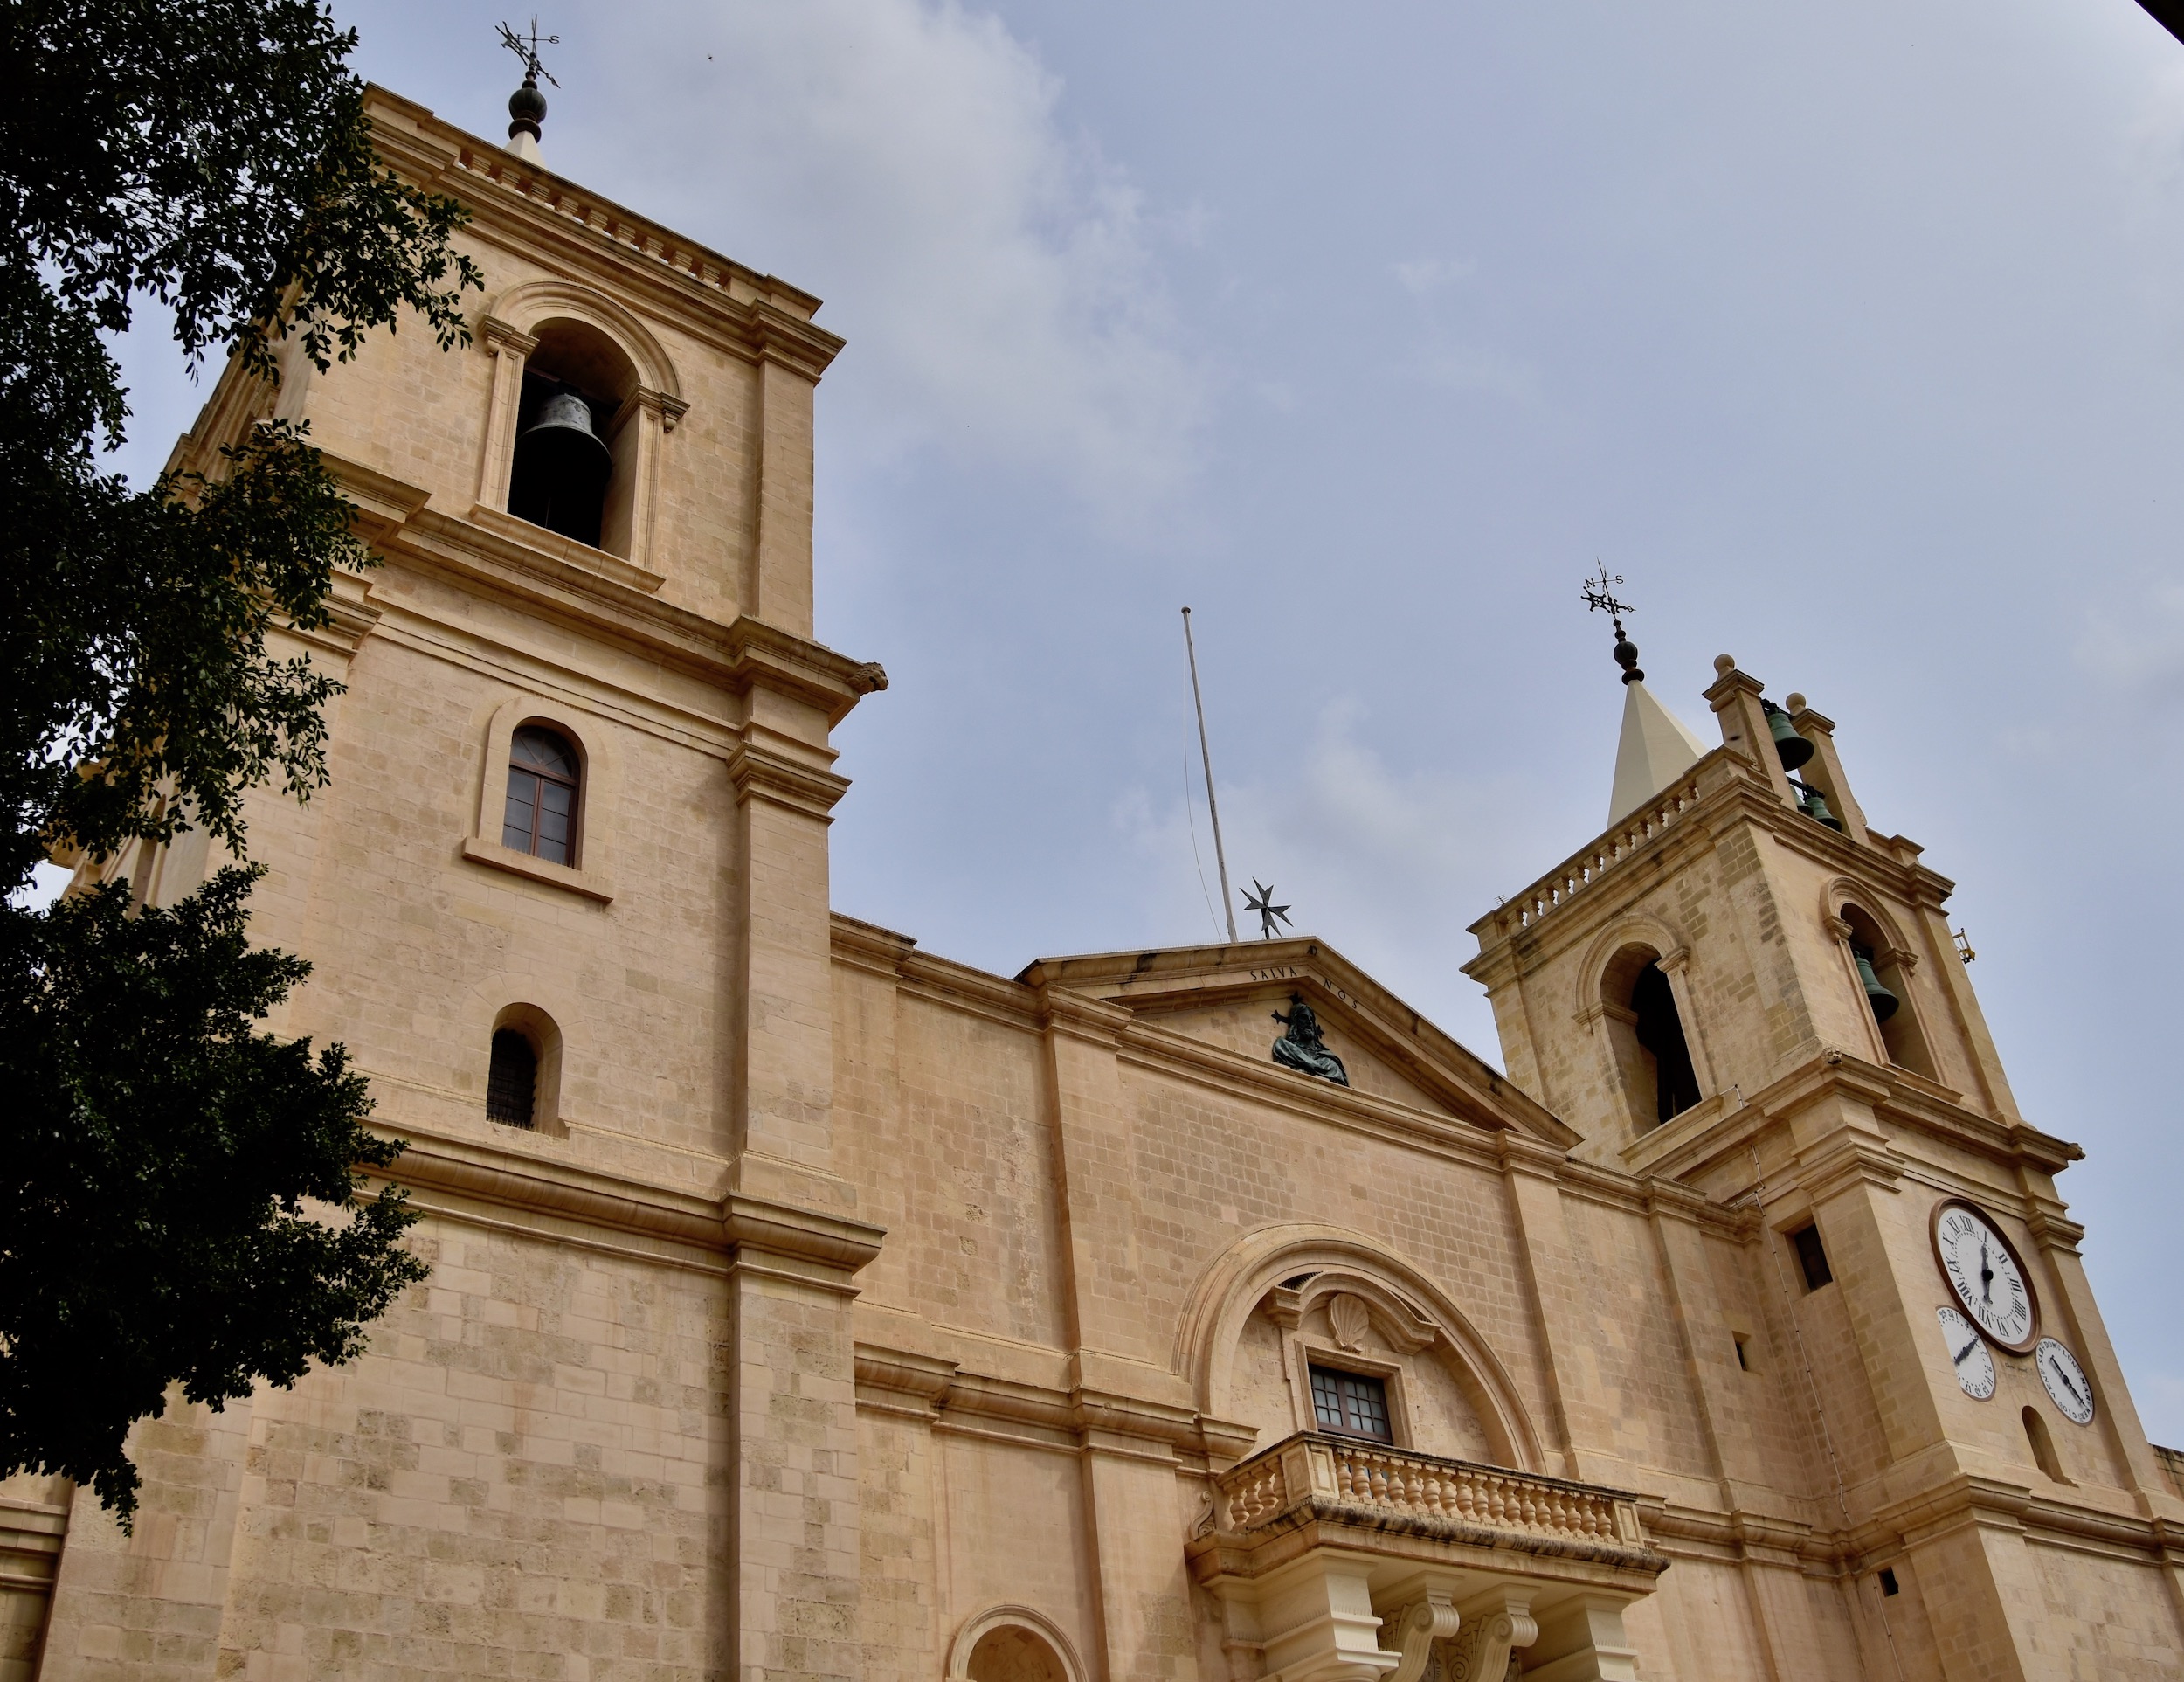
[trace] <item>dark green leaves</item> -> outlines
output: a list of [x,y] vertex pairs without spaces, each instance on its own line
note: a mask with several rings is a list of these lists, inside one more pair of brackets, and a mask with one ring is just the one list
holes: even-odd
[[[322,626],[335,571],[367,564],[333,478],[300,431],[261,424],[211,470],[136,492],[96,467],[95,446],[120,436],[128,410],[105,342],[148,294],[171,306],[180,354],[196,362],[218,353],[269,381],[285,339],[322,370],[410,311],[446,347],[465,336],[460,295],[480,275],[450,243],[460,207],[406,185],[376,161],[346,35],[314,0],[0,0],[0,54],[10,82],[0,108],[0,891],[13,893],[54,843],[107,857],[200,827],[243,855],[246,795],[269,781],[301,799],[327,781],[322,707],[339,685],[268,643],[278,625]],[[318,1052],[252,1030],[306,972],[299,959],[248,947],[245,902],[253,872],[231,869],[171,909],[131,908],[126,889],[92,894],[42,914],[0,905],[0,1473],[39,1468],[86,1481],[128,1520],[138,1480],[124,1449],[133,1422],[160,1411],[170,1386],[211,1405],[358,1353],[368,1325],[421,1270],[398,1246],[408,1216],[397,1195],[358,1202],[353,1170],[385,1166],[397,1152],[363,1128],[370,1101],[338,1045]]]
[[167,1385],[178,1381],[190,1401],[215,1404],[248,1395],[256,1378],[291,1384],[313,1360],[342,1361],[361,1351],[366,1326],[425,1270],[395,1243],[407,1219],[397,1194],[350,1209],[352,1165],[384,1168],[397,1150],[364,1129],[370,1099],[338,1047],[320,1052],[252,1030],[308,969],[298,959],[248,946],[245,899],[256,872],[231,867],[177,909],[129,911],[127,889],[102,890],[59,905],[48,917],[0,917],[0,1068],[11,1082],[0,1207],[0,1467],[40,1466],[93,1485],[107,1505],[131,1509],[138,1477],[121,1450],[135,1420],[160,1411]]

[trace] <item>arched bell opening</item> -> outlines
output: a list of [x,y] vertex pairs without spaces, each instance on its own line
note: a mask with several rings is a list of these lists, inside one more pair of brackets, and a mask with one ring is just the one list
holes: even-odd
[[1603,1015],[1634,1121],[1641,1132],[1662,1124],[1699,1103],[1701,1093],[1670,979],[1659,966],[1659,953],[1648,946],[1633,945],[1621,949],[1603,971],[1600,996]]
[[1911,1003],[1907,975],[1897,951],[1876,918],[1856,904],[1846,903],[1839,914],[1850,931],[1849,940],[1852,964],[1867,1005],[1876,1023],[1891,1063],[1932,1078],[1936,1070]]
[[543,323],[524,367],[508,503],[509,513],[585,544],[625,554],[634,446],[629,402],[639,382],[631,358],[609,336],[588,323],[564,320]]

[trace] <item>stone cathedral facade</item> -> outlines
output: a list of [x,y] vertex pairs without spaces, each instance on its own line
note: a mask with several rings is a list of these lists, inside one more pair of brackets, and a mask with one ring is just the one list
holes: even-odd
[[[351,1048],[423,1217],[411,1239],[433,1273],[384,1319],[364,1358],[216,1414],[177,1405],[135,1436],[144,1504],[128,1537],[82,1492],[33,1478],[0,1486],[3,1682],[470,1679],[1075,1682],[2143,1679],[2184,1677],[2184,1499],[2134,1414],[2055,1180],[2078,1149],[2018,1111],[1943,913],[1951,884],[1862,813],[1823,716],[1721,661],[1705,749],[1634,680],[1610,827],[1475,925],[1503,1073],[1315,938],[1040,959],[1013,978],[979,973],[829,908],[833,730],[886,676],[819,640],[812,612],[813,401],[838,341],[808,295],[379,90],[370,107],[388,160],[474,210],[465,239],[490,279],[466,350],[386,335],[331,375],[219,384],[177,459],[196,465],[269,412],[309,419],[378,558],[307,647],[349,685],[331,716],[333,786],[308,805],[257,804],[258,933],[317,966],[277,1028]],[[106,862],[155,902],[183,895],[209,868],[200,840]]]

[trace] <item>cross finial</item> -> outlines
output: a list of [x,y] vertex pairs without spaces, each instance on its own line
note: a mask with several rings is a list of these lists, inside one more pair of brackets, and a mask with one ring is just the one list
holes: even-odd
[[1243,895],[1247,909],[1258,914],[1261,922],[1261,939],[1271,939],[1276,929],[1276,923],[1287,924],[1289,920],[1287,915],[1290,906],[1272,904],[1272,888],[1267,885],[1259,884],[1254,877],[1252,883],[1258,892],[1256,897],[1248,892]]
[[1581,594],[1590,611],[1608,611],[1616,637],[1614,656],[1623,670],[1622,682],[1627,684],[1642,680],[1644,675],[1636,666],[1638,649],[1626,636],[1621,618],[1621,613],[1635,612],[1634,606],[1618,599],[1613,589],[1623,584],[1622,575],[1607,575],[1603,564],[1596,563],[1597,572],[1581,584]]
[[[538,87],[539,76],[558,87],[558,82],[543,66],[538,52],[542,41],[536,16],[532,19],[528,37],[517,34],[506,22],[499,25],[501,44],[516,53],[524,64],[524,80],[509,100],[509,140],[520,155],[537,158],[536,143],[541,138],[541,124],[549,107]],[[543,37],[543,45],[559,45],[557,34]]]

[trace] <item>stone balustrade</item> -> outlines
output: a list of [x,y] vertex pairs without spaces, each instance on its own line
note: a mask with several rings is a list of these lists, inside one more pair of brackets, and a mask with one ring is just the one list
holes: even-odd
[[1624,1493],[1505,1469],[1434,1457],[1363,1441],[1321,1434],[1299,1434],[1247,1460],[1215,1479],[1216,1521],[1224,1531],[1248,1533],[1302,1508],[1360,1510],[1370,1516],[1445,1521],[1452,1526],[1501,1533],[1541,1543],[1641,1549],[1646,1544],[1634,1498]]
[[1564,862],[1500,906],[1490,917],[1497,932],[1505,935],[1530,927],[1662,834],[1700,803],[1695,769],[1633,813],[1591,846]]

